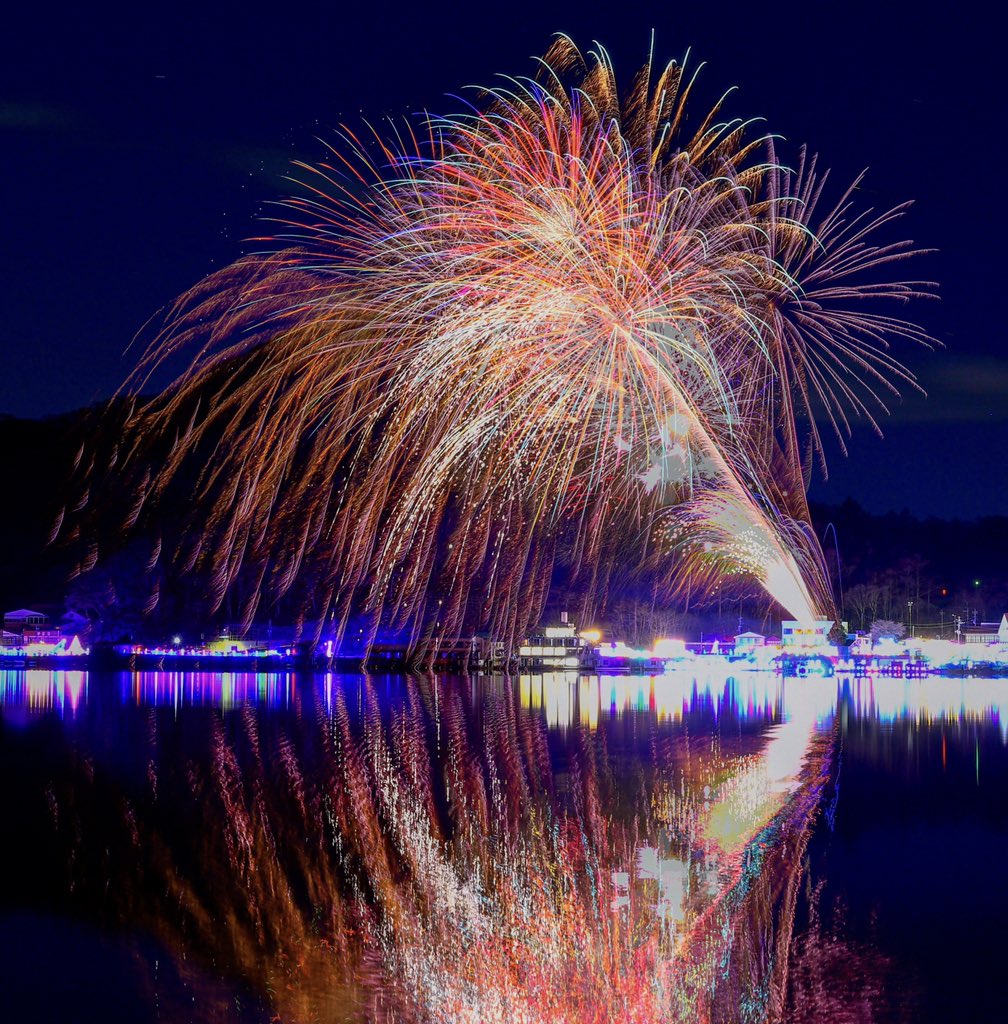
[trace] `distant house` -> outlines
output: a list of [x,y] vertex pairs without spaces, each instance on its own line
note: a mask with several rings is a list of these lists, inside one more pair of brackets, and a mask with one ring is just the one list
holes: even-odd
[[63,644],[60,651],[83,633],[79,626],[71,626],[64,629],[57,623],[51,622],[47,614],[36,610],[22,608],[4,613],[3,620],[3,634],[1,643],[2,647],[24,649],[40,646],[54,648],[58,645]]
[[[18,609],[4,613],[4,646],[14,646],[19,647],[35,644],[56,644],[63,638],[59,627],[50,623],[47,614],[29,609]],[[13,642],[7,638],[10,634]]]
[[735,636],[735,649],[736,653],[742,653],[747,652],[757,647],[761,647],[765,645],[766,639],[764,635],[751,631],[746,631]]
[[983,622],[976,626],[963,628],[963,639],[965,643],[981,645],[1000,643],[1008,644],[1008,613],[1005,613],[999,622]]
[[44,613],[27,609],[18,609],[4,613],[3,628],[6,631],[23,635],[26,629],[35,629],[47,627],[49,621],[48,616]]
[[592,644],[600,638],[595,631],[582,632],[569,621],[567,612],[563,610],[560,614],[560,624],[543,626],[524,639],[518,651],[519,666],[523,669],[577,669],[592,653]]
[[45,613],[29,609],[18,609],[4,613],[3,629],[0,635],[0,650],[7,656],[13,654],[54,656],[77,655],[88,653],[77,630],[69,628],[65,631],[51,621]]

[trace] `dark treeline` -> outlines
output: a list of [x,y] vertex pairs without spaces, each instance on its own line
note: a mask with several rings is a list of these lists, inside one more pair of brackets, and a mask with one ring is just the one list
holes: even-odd
[[844,611],[852,628],[865,630],[876,617],[905,622],[926,633],[953,636],[957,616],[965,625],[999,619],[1008,609],[1008,515],[988,516],[969,521],[916,518],[908,511],[873,516],[851,499],[838,506],[812,506],[813,517],[837,586],[837,543],[839,547],[839,573]]
[[[149,553],[144,543],[117,547],[104,537],[98,572],[76,574],[88,544],[62,530],[54,544],[48,541],[63,509],[71,517],[81,491],[72,482],[77,453],[92,437],[99,419],[107,429],[116,416],[102,407],[33,421],[0,416],[0,441],[6,485],[0,507],[0,608],[38,607],[56,618],[67,608],[99,624],[100,634],[113,638],[158,633],[180,626],[179,617],[200,617],[199,602],[192,599],[191,580],[163,588],[153,616],[142,613],[150,598],[144,576]],[[813,519],[833,576],[834,586],[851,629],[867,629],[875,618],[896,619],[924,632],[953,636],[957,617],[966,624],[997,619],[1008,609],[1008,516],[990,516],[970,521],[918,519],[909,511],[875,516],[850,499],[839,506],[812,505]],[[731,591],[671,602],[629,575],[624,583],[616,576],[599,624],[632,642],[646,644],[661,635],[731,634],[741,628],[776,633],[781,615],[757,590]],[[578,604],[560,585],[551,596],[547,616]],[[215,618],[231,622],[239,616],[226,602]],[[275,621],[283,621],[284,607],[269,610]],[[164,523],[164,534],[171,536],[170,523]]]
[[5,610],[20,607],[35,607],[47,611],[61,609],[74,555],[67,547],[48,543],[60,511],[67,500],[74,459],[91,428],[93,414],[89,409],[38,420],[20,419],[0,414],[0,454],[4,484],[0,501],[0,606]]

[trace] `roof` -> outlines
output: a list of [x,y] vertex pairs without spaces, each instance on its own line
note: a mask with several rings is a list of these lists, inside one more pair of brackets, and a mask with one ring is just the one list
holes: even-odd
[[33,617],[37,617],[48,618],[45,613],[22,608],[4,613],[4,620]]
[[751,638],[764,639],[764,635],[753,631],[747,631],[736,635],[735,639],[737,640],[741,638]]

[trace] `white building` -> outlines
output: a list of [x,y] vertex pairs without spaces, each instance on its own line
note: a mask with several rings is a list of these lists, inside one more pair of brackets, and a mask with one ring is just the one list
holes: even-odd
[[791,651],[812,650],[823,648],[829,644],[828,635],[833,625],[833,620],[815,620],[811,622],[800,622],[796,620],[783,620],[781,640],[783,649]]
[[986,622],[973,627],[966,627],[963,631],[963,639],[965,643],[970,644],[984,645],[997,643],[1008,644],[1008,613],[1004,613],[1000,622]]
[[568,622],[566,613],[561,613],[561,624],[542,627],[524,641],[518,652],[520,666],[524,668],[540,668],[544,670],[569,669],[576,670],[579,666],[587,645],[576,627]]
[[735,636],[735,653],[745,653],[755,648],[765,646],[766,640],[764,635],[751,631],[746,631]]

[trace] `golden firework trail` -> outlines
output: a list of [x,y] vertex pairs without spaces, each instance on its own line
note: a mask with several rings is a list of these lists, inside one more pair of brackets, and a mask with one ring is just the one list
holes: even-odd
[[914,297],[930,289],[914,282],[879,282],[878,273],[913,250],[909,243],[875,246],[873,232],[903,211],[857,217],[849,212],[852,189],[817,223],[823,179],[805,156],[794,174],[778,165],[772,144],[743,122],[723,119],[720,102],[698,120],[686,116],[694,81],[681,63],[645,67],[622,95],[605,50],[583,55],[561,36],[541,63],[538,75],[483,92],[467,112],[361,139],[345,130],[327,163],[303,167],[302,194],[284,204],[282,246],[215,274],[179,300],[167,328],[153,340],[130,386],[136,393],[165,361],[183,355],[189,367],[165,393],[133,414],[120,464],[140,482],[129,525],[155,522],[158,505],[174,489],[187,495],[186,511],[151,556],[155,573],[192,573],[207,582],[212,607],[230,597],[250,620],[263,600],[295,595],[315,629],[366,612],[372,627],[403,631],[425,648],[480,629],[513,640],[541,613],[559,550],[590,604],[603,599],[612,572],[654,570],[670,587],[743,573],[799,619],[832,614],[833,603],[819,545],[809,529],[803,468],[822,444],[814,415],[821,409],[840,431],[850,411],[867,414],[874,384],[912,376],[883,349],[890,335],[928,341],[919,327],[861,310],[862,299]]

